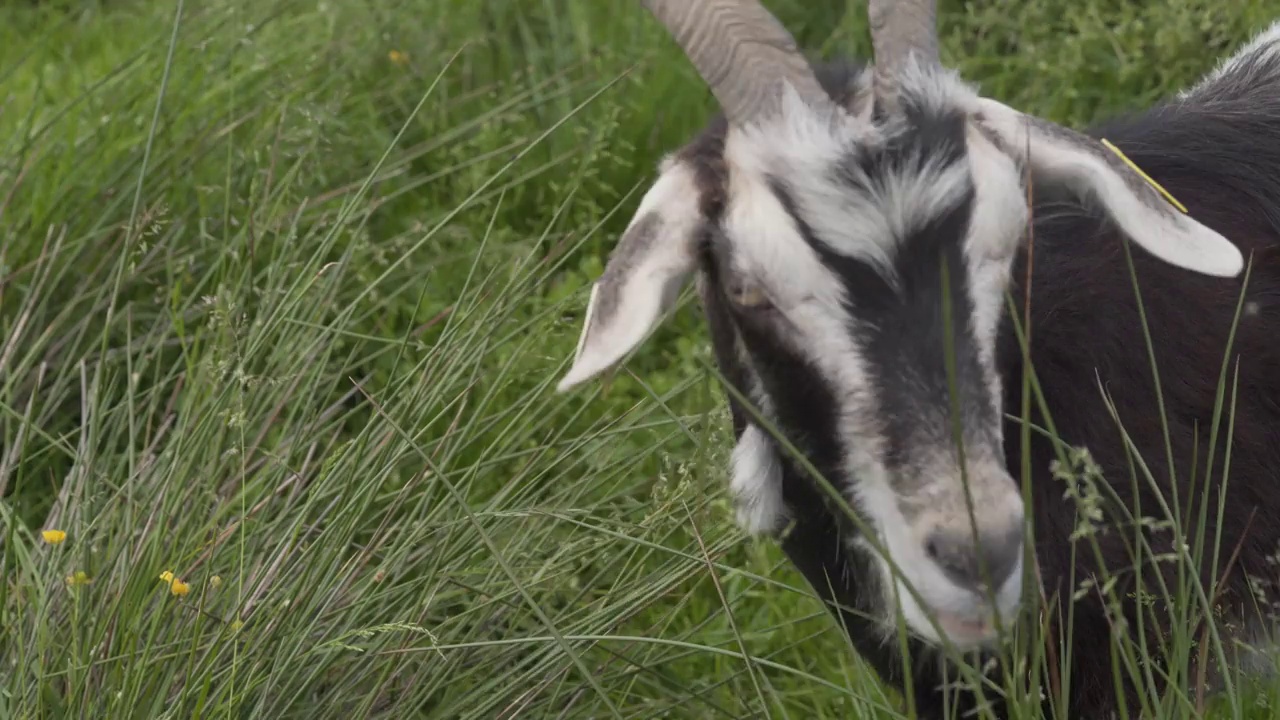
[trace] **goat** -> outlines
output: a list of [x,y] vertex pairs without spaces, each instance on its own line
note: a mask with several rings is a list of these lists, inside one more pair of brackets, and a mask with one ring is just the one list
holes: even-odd
[[[921,717],[940,717],[944,708],[1006,707],[979,697],[974,685],[946,692],[947,649],[990,655],[1036,595],[1048,599],[1048,618],[1073,617],[1070,688],[1059,688],[1075,717],[1101,718],[1140,707],[1138,685],[1113,682],[1112,632],[1135,632],[1144,609],[1134,590],[1177,578],[1167,562],[1117,576],[1110,602],[1100,588],[1078,593],[1079,583],[1126,560],[1135,529],[1098,530],[1096,556],[1072,538],[1080,518],[1052,464],[1062,446],[1087,449],[1108,488],[1098,512],[1147,516],[1172,502],[1184,524],[1221,496],[1218,543],[1191,572],[1208,588],[1225,579],[1213,598],[1224,627],[1266,629],[1269,612],[1255,603],[1256,579],[1270,575],[1272,597],[1280,586],[1271,558],[1280,546],[1280,319],[1280,21],[1184,93],[1144,112],[1077,133],[983,96],[938,60],[934,0],[868,0],[875,63],[810,64],[787,31],[755,0],[644,0],[707,81],[722,111],[696,139],[667,158],[591,292],[573,365],[557,386],[564,392],[615,366],[637,349],[674,305],[687,279],[695,274],[736,435],[730,473],[738,520],[748,532],[777,538],[789,559],[844,626],[853,647],[888,684],[910,688]],[[1220,373],[1237,383],[1232,422],[1213,422]],[[1170,531],[1141,529],[1152,556],[1182,552]],[[890,638],[902,617],[911,656],[940,660],[905,664]],[[1141,322],[1145,319],[1159,373],[1166,432]],[[1024,370],[1039,384],[1031,415],[1022,412]],[[1136,455],[1150,475],[1131,480]]]

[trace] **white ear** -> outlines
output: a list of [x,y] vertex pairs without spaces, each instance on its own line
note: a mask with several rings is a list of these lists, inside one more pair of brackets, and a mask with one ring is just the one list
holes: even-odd
[[1241,251],[1223,236],[1182,212],[1167,200],[1149,183],[1102,143],[1085,135],[1015,110],[994,100],[979,99],[979,123],[1000,137],[1007,151],[1028,162],[1034,170],[1089,194],[1107,210],[1111,217],[1132,240],[1157,257],[1173,265],[1208,275],[1234,278],[1243,270],[1244,260]]
[[615,365],[644,341],[674,305],[687,278],[696,266],[696,235],[702,222],[697,188],[692,169],[680,162],[669,163],[642,200],[634,218],[609,259],[602,277],[593,285],[587,307],[585,324],[577,346],[573,366],[556,388],[562,392],[596,376]]

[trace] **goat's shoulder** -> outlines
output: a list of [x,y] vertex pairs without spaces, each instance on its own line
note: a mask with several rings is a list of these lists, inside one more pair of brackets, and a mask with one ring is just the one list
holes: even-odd
[[1277,20],[1247,41],[1231,55],[1223,59],[1197,83],[1179,94],[1178,99],[1184,103],[1211,107],[1223,103],[1229,104],[1243,102],[1274,107],[1280,106],[1276,91],[1280,86],[1280,20]]
[[1256,208],[1268,221],[1265,228],[1277,235],[1258,243],[1264,247],[1280,242],[1280,144],[1280,21],[1276,21],[1223,60],[1194,86],[1149,109],[1099,124],[1089,130],[1090,134],[1111,140],[1144,170],[1177,196],[1181,191],[1185,205],[1191,206],[1198,196],[1205,199],[1204,213],[1215,208],[1234,208],[1231,214],[1238,217],[1243,209]]
[[1091,136],[1107,139],[1122,150],[1126,156],[1189,209],[1195,217],[1235,241],[1246,253],[1280,245],[1280,22],[1275,23],[1222,63],[1194,88],[1149,109],[1100,123],[1086,130]]
[[[1280,25],[1263,33],[1221,65],[1194,90],[1148,109],[1113,118],[1084,129],[1087,134],[1111,142],[1201,222],[1223,234],[1242,250],[1251,264],[1237,344],[1266,362],[1280,362],[1280,344],[1273,339],[1275,323],[1280,322]],[[1082,382],[1109,357],[1126,357],[1139,322],[1121,234],[1097,209],[1091,198],[1081,198],[1067,188],[1039,185],[1034,188],[1035,296],[1041,322],[1041,338],[1048,346],[1077,348]],[[1240,302],[1240,278],[1233,282],[1191,273],[1159,261],[1131,245],[1146,307],[1146,314],[1167,357],[1180,357],[1187,368],[1215,367]],[[1015,280],[1023,275],[1022,258],[1014,273]],[[1280,385],[1268,385],[1270,393],[1280,392]]]

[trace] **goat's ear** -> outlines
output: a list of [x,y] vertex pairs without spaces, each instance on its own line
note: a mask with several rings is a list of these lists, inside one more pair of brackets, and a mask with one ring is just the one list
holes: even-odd
[[558,384],[557,389],[563,392],[594,377],[615,365],[644,341],[674,305],[685,282],[697,264],[697,235],[703,221],[692,170],[679,162],[666,162],[660,176],[644,197],[632,221],[609,259],[602,277],[593,285],[588,303],[585,322],[570,371]]
[[984,98],[979,101],[977,120],[982,127],[998,136],[1006,151],[1027,162],[1035,173],[1067,184],[1097,201],[1132,240],[1160,259],[1173,265],[1211,276],[1235,277],[1243,270],[1244,260],[1241,251],[1223,236],[1184,213],[1168,201],[1143,177],[1103,144],[1095,139],[1036,117],[1024,114],[996,101]]

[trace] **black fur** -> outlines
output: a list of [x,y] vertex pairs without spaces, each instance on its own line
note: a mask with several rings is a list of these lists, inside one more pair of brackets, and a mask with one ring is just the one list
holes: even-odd
[[[1240,554],[1220,596],[1226,613],[1247,618],[1256,610],[1246,575],[1271,578],[1270,598],[1277,597],[1276,568],[1267,561],[1280,550],[1280,342],[1280,104],[1280,67],[1268,62],[1248,83],[1221,82],[1211,105],[1175,100],[1152,110],[1092,128],[1091,135],[1108,139],[1187,207],[1193,217],[1234,241],[1253,261],[1244,298],[1251,312],[1241,318],[1228,360],[1227,341],[1245,281],[1209,278],[1171,266],[1130,245],[1160,378],[1178,482],[1170,488],[1163,428],[1133,285],[1120,234],[1106,222],[1046,187],[1037,192],[1034,251],[1021,254],[1014,268],[1015,296],[1023,296],[1028,257],[1033,268],[1031,358],[1057,431],[1068,444],[1087,447],[1125,507],[1135,515],[1161,516],[1157,498],[1145,480],[1131,482],[1130,459],[1098,388],[1101,380],[1127,433],[1167,499],[1177,497],[1186,528],[1196,528],[1202,502],[1215,399],[1224,362],[1229,362],[1226,403],[1230,403],[1232,376],[1238,371],[1239,384],[1231,439],[1225,408],[1215,452],[1207,534],[1220,533],[1219,575],[1237,546]],[[1036,547],[1046,593],[1070,596],[1071,558],[1063,541],[1073,529],[1074,511],[1062,497],[1062,485],[1048,476],[1053,449],[1039,437],[1030,446]],[[1095,594],[1076,605],[1073,709],[1084,717],[1104,717],[1115,708],[1107,619]],[[1001,333],[1007,410],[1017,415],[1021,404],[1022,357],[1008,319]],[[1112,573],[1133,564],[1120,532],[1100,537],[1104,558]],[[1006,453],[1011,469],[1021,464],[1020,427],[1006,423]],[[1228,440],[1231,464],[1221,528],[1214,522]],[[1156,554],[1172,550],[1168,532],[1147,534]],[[1219,585],[1207,562],[1199,578],[1206,588]],[[1084,558],[1076,563],[1078,579],[1096,566]],[[1147,589],[1156,593],[1153,573],[1146,574]],[[1125,700],[1131,709],[1137,704],[1129,687]],[[1165,565],[1166,582],[1173,579],[1172,567]],[[1121,598],[1133,588],[1119,585]],[[1037,411],[1031,421],[1045,422]]]
[[[1108,138],[1187,207],[1193,216],[1237,243],[1253,263],[1246,299],[1251,312],[1241,319],[1229,362],[1239,384],[1218,566],[1240,548],[1221,600],[1236,615],[1247,616],[1252,608],[1246,574],[1276,577],[1267,560],[1280,545],[1280,324],[1280,68],[1255,66],[1248,82],[1220,81],[1207,104],[1191,97],[1094,128],[1090,135]],[[1170,497],[1160,415],[1121,236],[1084,202],[1037,183],[1033,208],[1034,252],[1022,251],[1014,265],[1012,294],[1023,298],[1027,265],[1031,264],[1031,356],[1055,429],[1067,443],[1088,448],[1125,508],[1136,515],[1160,516],[1156,498],[1144,482],[1131,483],[1131,460],[1097,388],[1104,385],[1141,457]],[[1176,495],[1186,524],[1194,526],[1202,505],[1204,464],[1223,354],[1244,279],[1209,278],[1173,267],[1130,245],[1161,376],[1177,475]],[[737,315],[718,282],[725,250],[714,234],[724,195],[723,120],[718,117],[680,156],[696,165],[709,225],[702,261],[703,299],[719,364],[729,382],[746,394],[749,375],[734,346],[738,334],[750,349],[750,362],[770,367],[761,377],[785,379],[786,389],[770,389],[784,426],[803,429],[798,444],[823,473],[834,467],[841,451],[831,429],[834,410],[820,376],[763,337],[753,337],[751,319]],[[853,646],[886,681],[902,688],[905,680],[895,641],[884,645],[880,631],[860,615],[876,608],[878,589],[857,585],[875,574],[865,558],[847,548],[848,524],[795,465],[784,461],[784,498],[796,522],[781,542],[787,555],[845,626]],[[874,270],[832,254],[827,261],[842,270],[858,316],[881,319],[867,349],[889,403],[945,390],[939,341],[942,325],[936,302],[904,305],[888,302],[889,290]],[[1086,553],[1074,560],[1069,540],[1077,515],[1049,468],[1056,455],[1048,441],[1034,431],[1029,449],[1036,552],[1045,593],[1070,599],[1076,581],[1097,569]],[[1072,717],[1107,718],[1122,704],[1137,708],[1131,686],[1117,698],[1110,662],[1110,622],[1095,594],[1076,602],[1069,701]],[[957,318],[972,312],[962,288],[966,279],[957,241],[967,223],[970,197],[942,221],[908,241],[898,263],[906,284],[937,284],[941,257],[949,270]],[[983,407],[965,420],[966,428],[991,427],[995,412],[1021,415],[1022,354],[1007,316],[1000,329],[999,362],[1005,393],[1003,409]],[[915,703],[923,718],[942,716],[942,665],[926,661],[911,668]],[[1100,535],[1105,561],[1112,572],[1132,565],[1125,534],[1113,531]],[[982,398],[969,334],[956,333],[959,377]],[[860,67],[849,64],[819,68],[820,81],[841,100]],[[1005,420],[1005,453],[1011,474],[1022,476],[1021,423]],[[1209,516],[1214,517],[1228,423],[1219,432]],[[943,117],[914,140],[923,144],[952,132]],[[735,434],[742,435],[746,412],[730,397]],[[1157,553],[1169,551],[1169,533],[1148,533]],[[929,657],[928,649],[912,639],[912,657]],[[1133,628],[1137,609],[1132,602],[1126,608]],[[891,388],[900,383],[912,390],[895,395]],[[1195,451],[1199,465],[1194,474],[1188,464]],[[1201,581],[1217,584],[1206,567]],[[883,163],[884,157],[849,159]],[[1035,410],[1031,422],[1046,422]]]

